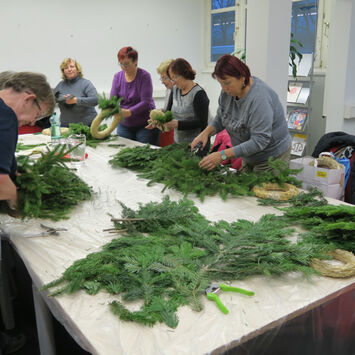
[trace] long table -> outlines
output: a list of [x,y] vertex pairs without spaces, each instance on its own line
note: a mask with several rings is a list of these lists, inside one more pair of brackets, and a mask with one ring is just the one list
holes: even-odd
[[[255,296],[251,297],[226,292],[219,296],[230,312],[226,315],[219,311],[214,302],[204,299],[204,309],[200,312],[194,312],[188,306],[178,309],[179,324],[175,330],[163,324],[148,327],[119,320],[109,309],[109,303],[117,298],[104,292],[91,296],[82,291],[71,295],[62,295],[58,297],[48,297],[48,292],[38,292],[41,286],[58,278],[74,261],[99,250],[114,237],[103,230],[112,227],[111,215],[120,217],[121,207],[117,200],[134,209],[141,203],[152,201],[161,201],[164,195],[169,195],[173,201],[182,198],[181,193],[171,190],[162,191],[163,185],[158,184],[148,187],[146,180],[139,179],[135,173],[126,169],[114,169],[107,163],[120,148],[109,147],[109,143],[102,143],[95,149],[87,147],[88,159],[82,164],[77,164],[77,174],[94,189],[94,198],[76,207],[71,214],[69,219],[56,222],[48,220],[18,220],[6,215],[0,215],[1,228],[8,236],[15,249],[24,262],[33,281],[34,295],[41,350],[41,354],[55,354],[47,309],[57,318],[81,347],[93,354],[111,355],[126,354],[219,354],[282,324],[287,321],[347,292],[355,289],[355,278],[337,279],[313,276],[309,279],[298,273],[292,273],[278,277],[251,277],[246,280],[233,282],[234,286],[255,291]],[[206,197],[204,203],[194,196],[189,196],[206,218],[212,221],[224,220],[231,222],[241,218],[256,222],[262,215],[269,213],[280,214],[281,212],[271,207],[259,206],[255,197],[228,198],[225,202],[219,197]],[[51,226],[67,228],[58,236],[30,237],[42,231],[40,223]],[[49,137],[41,135],[24,135],[19,137],[19,142],[30,144],[49,141]],[[132,147],[140,143],[118,137],[113,143]],[[138,309],[140,304],[133,304],[129,309]],[[342,202],[335,200],[330,201],[336,205]]]

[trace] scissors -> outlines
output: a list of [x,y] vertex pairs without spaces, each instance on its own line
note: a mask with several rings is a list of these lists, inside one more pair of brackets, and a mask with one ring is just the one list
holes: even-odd
[[230,312],[229,311],[224,305],[219,298],[217,294],[220,290],[224,291],[228,291],[237,292],[248,296],[252,296],[256,293],[239,288],[230,286],[223,284],[213,284],[206,288],[205,293],[208,299],[212,301],[215,301],[218,307],[224,314],[228,314]]
[[39,233],[31,236],[32,237],[40,237],[52,235],[58,236],[59,235],[59,231],[67,231],[67,229],[65,228],[57,228],[51,227],[41,224],[40,225],[45,231]]
[[203,157],[204,153],[203,154],[202,142],[200,142],[192,149],[192,153],[197,156],[202,157]]

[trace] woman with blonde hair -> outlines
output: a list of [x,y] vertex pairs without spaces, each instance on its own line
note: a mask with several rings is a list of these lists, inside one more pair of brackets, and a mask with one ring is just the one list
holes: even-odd
[[90,126],[93,119],[96,117],[97,113],[95,107],[98,103],[97,91],[93,84],[88,80],[84,78],[81,65],[74,59],[70,58],[65,58],[60,66],[63,80],[59,82],[54,91],[61,114],[60,116],[62,125],[67,126],[71,123],[77,123],[81,122],[85,125]]
[[[170,63],[167,69],[167,73],[169,78],[173,83],[171,103],[166,108],[172,112],[174,119],[164,124],[165,131],[174,131],[174,140],[176,143],[189,142],[189,143],[205,129],[208,123],[209,109],[209,99],[204,89],[194,81],[196,73],[192,68],[189,62],[182,58],[177,58]],[[209,141],[201,154],[206,155],[209,149]],[[150,124],[148,128],[153,127]]]
[[168,107],[171,106],[172,102],[172,90],[174,85],[173,81],[169,78],[167,70],[171,62],[173,62],[173,58],[168,60],[164,61],[158,66],[157,71],[157,72],[160,76],[160,80],[166,88],[166,92],[164,101],[164,105],[162,109],[163,112],[166,112]]

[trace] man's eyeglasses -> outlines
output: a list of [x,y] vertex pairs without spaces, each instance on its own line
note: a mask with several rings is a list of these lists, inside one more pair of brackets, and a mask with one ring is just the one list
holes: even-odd
[[[38,121],[48,116],[48,114],[46,113],[42,113],[42,109],[36,97],[33,100],[34,103],[37,107],[39,111],[37,115],[36,116],[35,121]],[[28,94],[34,94],[33,92],[25,91]]]
[[46,117],[47,115],[42,113],[42,110],[38,101],[37,98],[34,98],[34,102],[36,105],[39,111],[39,112],[36,117],[35,121],[38,121]]

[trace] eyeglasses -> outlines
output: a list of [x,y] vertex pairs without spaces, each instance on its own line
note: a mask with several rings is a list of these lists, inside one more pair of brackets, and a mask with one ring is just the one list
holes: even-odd
[[127,68],[130,66],[131,66],[132,62],[128,63],[120,63],[118,64],[122,67]]
[[171,76],[170,80],[173,82],[175,82],[179,79],[180,75],[175,75],[177,76]]
[[172,82],[174,81],[169,78],[170,77],[165,76],[161,76],[160,79],[160,81],[164,82],[165,81]]
[[38,101],[37,98],[33,98],[35,99],[33,100],[37,107],[39,111],[39,112],[36,117],[35,120],[36,121],[38,121],[46,117],[48,115],[46,114],[42,114],[42,110]]
[[[48,116],[48,114],[46,113],[42,113],[42,109],[36,97],[32,99],[34,103],[37,107],[39,111],[37,115],[36,116],[35,121],[38,121]],[[34,93],[29,91],[25,91],[25,93],[30,94],[34,94]]]

